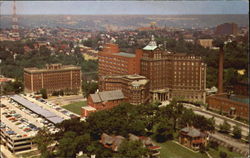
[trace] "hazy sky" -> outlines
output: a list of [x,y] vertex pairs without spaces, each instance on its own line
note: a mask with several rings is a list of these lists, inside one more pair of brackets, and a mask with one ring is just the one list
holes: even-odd
[[[249,4],[248,0],[242,1],[16,1],[17,10],[17,14],[249,14]],[[12,14],[12,1],[3,1],[1,8],[1,14]]]

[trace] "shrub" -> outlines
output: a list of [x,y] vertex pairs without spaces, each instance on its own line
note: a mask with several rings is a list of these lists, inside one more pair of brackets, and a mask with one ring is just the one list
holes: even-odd
[[210,143],[209,141],[209,146],[214,149],[217,150],[218,150],[218,148],[219,144],[215,141],[211,141]]
[[220,151],[220,158],[227,158],[227,153],[222,151]]

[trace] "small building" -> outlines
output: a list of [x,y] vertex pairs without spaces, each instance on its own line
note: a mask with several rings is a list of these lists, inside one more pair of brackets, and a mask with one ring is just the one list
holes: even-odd
[[140,140],[142,143],[144,147],[146,147],[149,151],[149,155],[150,157],[155,158],[159,157],[160,153],[160,151],[161,147],[154,144],[150,137],[141,136],[137,136],[132,134],[129,134],[129,140],[136,141]]
[[120,145],[125,138],[121,136],[110,136],[105,133],[104,132],[101,136],[101,138],[100,142],[104,147],[109,148],[113,151],[116,151],[114,152],[118,151],[118,149]]
[[87,100],[87,105],[92,107],[96,109],[97,111],[100,110],[109,109],[113,108],[113,107],[118,105],[123,102],[128,101],[121,90],[114,90],[112,91],[107,91],[99,92],[94,94],[90,94],[90,95]]
[[215,95],[214,95],[207,97],[208,108],[214,110],[218,111],[222,113],[226,113],[228,116],[235,117],[240,117],[244,119],[249,119],[249,99],[248,97],[233,95],[229,95],[227,96],[222,94],[222,95],[217,94]]
[[86,117],[91,113],[96,111],[96,109],[90,106],[83,106],[85,107],[81,107],[81,117]]
[[181,128],[179,135],[179,143],[185,146],[194,150],[199,150],[202,145],[207,146],[208,135],[193,127],[186,127],[182,129]]

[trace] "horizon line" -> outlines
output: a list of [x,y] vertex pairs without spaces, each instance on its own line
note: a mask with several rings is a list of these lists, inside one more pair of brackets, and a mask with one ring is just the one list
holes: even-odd
[[[62,16],[68,15],[66,16],[73,15],[99,15],[97,16],[104,15],[113,15],[111,16],[118,15],[249,15],[248,13],[242,14],[244,13],[239,13],[241,14],[237,13],[228,14],[216,13],[218,14],[214,13],[216,14],[212,13],[211,14],[205,13],[207,14],[16,14],[17,16],[20,15],[64,15]],[[3,14],[0,16],[14,16],[11,14]]]

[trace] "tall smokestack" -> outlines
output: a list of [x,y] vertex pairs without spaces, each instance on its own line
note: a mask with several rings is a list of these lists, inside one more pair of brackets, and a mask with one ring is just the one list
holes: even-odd
[[220,47],[219,57],[219,61],[218,74],[218,94],[224,93],[223,92],[223,71],[224,57],[224,53],[223,46]]

